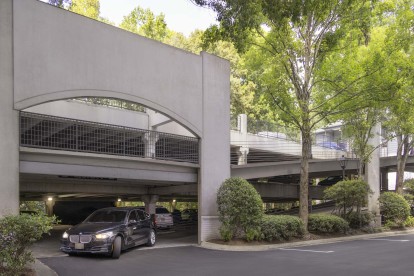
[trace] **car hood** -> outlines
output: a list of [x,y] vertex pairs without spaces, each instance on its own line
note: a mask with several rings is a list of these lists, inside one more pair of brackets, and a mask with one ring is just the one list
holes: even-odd
[[83,223],[76,225],[67,231],[69,233],[68,234],[89,233],[93,233],[104,232],[114,230],[119,228],[122,226],[118,223]]

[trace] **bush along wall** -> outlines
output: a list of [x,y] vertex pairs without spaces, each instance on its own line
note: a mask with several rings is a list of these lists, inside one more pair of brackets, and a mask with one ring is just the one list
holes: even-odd
[[293,238],[299,238],[303,237],[305,231],[303,221],[298,217],[286,215],[264,215],[260,222],[261,239],[268,241],[275,241],[289,240]]
[[349,229],[349,223],[344,219],[338,216],[330,214],[310,214],[309,217],[308,225],[308,229],[310,232],[321,233],[346,233]]
[[25,268],[29,263],[34,261],[34,259],[29,248],[35,241],[40,239],[44,233],[48,233],[52,229],[52,225],[57,222],[56,217],[48,217],[44,215],[35,215],[23,214],[19,215],[7,216],[0,219],[0,275],[20,275]]
[[217,200],[219,219],[222,224],[220,228],[221,237],[226,241],[228,241],[234,238],[244,238],[249,241],[261,238],[260,237],[260,232],[259,225],[263,215],[263,203],[260,196],[253,186],[245,180],[241,178],[229,178],[223,182],[218,191],[217,196]]
[[408,203],[402,195],[397,194],[393,192],[385,192],[381,194],[379,199],[380,203],[381,213],[383,217],[385,222],[385,226],[392,227],[404,227],[407,220],[410,215],[410,207]]
[[354,179],[350,180],[341,181],[328,188],[324,192],[324,199],[335,200],[336,208],[335,213],[344,219],[349,222],[349,226],[354,229],[364,228],[369,225],[373,217],[368,213],[362,213],[362,208],[367,205],[367,199],[369,194],[372,193],[367,183],[361,179]]

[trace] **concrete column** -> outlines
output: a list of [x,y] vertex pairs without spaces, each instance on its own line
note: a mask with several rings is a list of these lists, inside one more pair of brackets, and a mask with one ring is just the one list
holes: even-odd
[[247,115],[245,114],[239,114],[238,117],[238,128],[241,135],[242,141],[246,146],[242,146],[238,149],[237,153],[238,157],[238,165],[246,165],[247,163],[247,156],[249,152],[249,147],[247,147],[248,142],[247,141]]
[[18,111],[14,110],[13,77],[13,0],[1,0],[0,3],[0,124],[1,128],[0,135],[0,173],[1,177],[0,186],[0,217],[10,214],[18,214],[19,210],[19,116]]
[[216,199],[218,189],[225,179],[230,177],[230,94],[230,65],[228,61],[206,53],[202,51],[201,55],[202,59],[203,97],[203,125],[201,141],[200,167],[198,193],[199,213],[199,232],[198,239],[199,243],[219,237],[219,230],[220,224],[218,218]]
[[242,146],[237,150],[238,160],[238,165],[246,165],[247,163],[247,159],[249,151],[249,149],[248,147],[244,147]]
[[55,199],[53,197],[49,197],[45,199],[46,214],[49,216],[53,216],[54,212],[53,214],[53,208],[55,204]]
[[143,203],[144,201],[145,207],[145,211],[150,214],[152,215],[155,214],[156,206],[157,200],[158,202],[159,196],[157,195],[143,195],[142,198]]
[[155,158],[156,154],[156,143],[159,139],[159,134],[155,132],[148,132],[143,135],[144,148],[145,153],[144,151],[145,158]]
[[372,136],[367,143],[376,148],[371,156],[370,162],[366,164],[365,169],[365,179],[373,193],[369,195],[368,200],[368,210],[373,213],[375,217],[372,226],[381,226],[380,211],[379,201],[380,191],[380,152],[379,147],[381,140],[380,135],[381,127],[379,123],[372,128]]
[[238,126],[239,132],[243,134],[247,134],[247,115],[245,114],[239,114],[238,117]]

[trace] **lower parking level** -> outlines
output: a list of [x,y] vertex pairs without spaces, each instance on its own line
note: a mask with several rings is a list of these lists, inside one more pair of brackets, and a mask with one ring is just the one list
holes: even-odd
[[[188,223],[184,223],[176,224],[173,228],[166,230],[157,230],[157,238],[156,247],[160,248],[177,247],[193,245],[197,245],[197,224],[190,222]],[[60,239],[65,230],[72,226],[70,225],[57,225],[51,231],[51,235],[46,235],[39,241],[34,244],[31,249],[35,258],[63,257],[68,255],[59,250],[60,244]],[[149,248],[141,246],[131,250],[144,250]]]

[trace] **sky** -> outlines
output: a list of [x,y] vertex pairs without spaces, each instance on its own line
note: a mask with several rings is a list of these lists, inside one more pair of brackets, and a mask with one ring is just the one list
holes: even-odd
[[205,30],[207,28],[211,25],[216,23],[215,18],[215,13],[209,9],[196,6],[189,0],[100,0],[100,15],[119,25],[123,18],[125,16],[131,12],[135,7],[139,6],[145,9],[149,9],[156,15],[164,13],[166,22],[169,29],[182,33],[187,36],[193,31],[197,29]]

